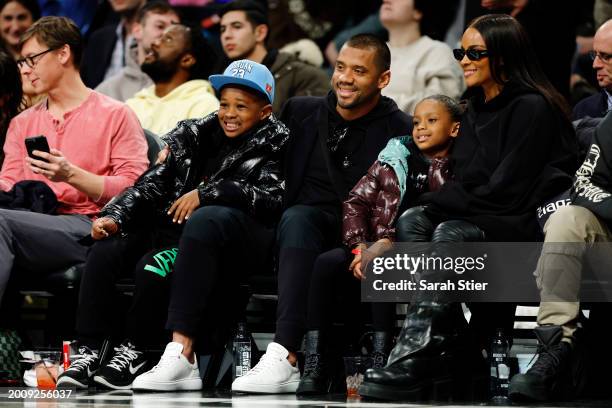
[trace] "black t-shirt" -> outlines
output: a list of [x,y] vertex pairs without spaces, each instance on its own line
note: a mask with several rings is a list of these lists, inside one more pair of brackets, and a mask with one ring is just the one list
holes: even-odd
[[330,179],[329,173],[320,143],[317,141],[314,146],[304,174],[304,180],[296,202],[298,204],[329,207],[332,208],[337,207],[340,203],[339,197],[334,188]]
[[[364,174],[363,168],[367,169],[373,163],[364,162],[368,156],[366,149],[365,139],[367,132],[367,126],[371,119],[369,114],[352,121],[346,121],[334,110],[330,110],[329,117],[329,135],[327,144],[330,151],[331,162],[338,179],[344,184],[343,190],[350,191]],[[349,197],[343,197],[344,200]]]
[[[304,181],[297,200],[298,204],[330,206],[339,211],[342,202],[349,197],[339,197],[352,189],[372,163],[367,160],[369,156],[365,142],[367,131],[367,126],[386,108],[381,102],[372,111],[360,118],[350,121],[344,120],[336,110],[336,98],[331,92],[328,96],[328,132],[326,144],[331,169],[328,169],[320,143],[317,139],[304,175]],[[341,185],[335,185],[330,178],[330,170],[334,175],[334,180]]]
[[320,205],[338,208],[346,197],[340,197],[337,191],[338,187],[334,185],[330,177],[330,169],[335,175],[335,179],[345,184],[350,189],[363,174],[353,174],[357,168],[354,161],[360,148],[363,146],[367,129],[357,123],[355,127],[352,122],[345,121],[336,111],[329,109],[328,114],[328,136],[326,142],[327,154],[332,168],[328,169],[321,144],[317,139],[306,169],[303,185],[297,200],[298,204],[315,205]]

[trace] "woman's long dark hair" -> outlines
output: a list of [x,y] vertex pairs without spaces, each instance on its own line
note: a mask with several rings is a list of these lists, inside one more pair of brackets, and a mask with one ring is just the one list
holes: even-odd
[[12,56],[0,48],[0,98],[4,101],[3,105],[0,109],[0,152],[3,145],[10,120],[19,112],[22,101],[22,86],[21,77],[16,63]]
[[29,11],[32,16],[33,22],[37,21],[41,16],[41,10],[37,0],[0,0],[0,11],[9,3],[13,2],[17,2]]
[[489,52],[489,62],[492,76],[495,81],[501,84],[509,80],[516,82],[523,86],[536,90],[552,105],[557,108],[569,118],[571,114],[567,103],[563,97],[552,85],[542,70],[537,57],[527,33],[520,23],[514,18],[505,14],[490,14],[476,18],[468,26],[477,30],[481,34]]

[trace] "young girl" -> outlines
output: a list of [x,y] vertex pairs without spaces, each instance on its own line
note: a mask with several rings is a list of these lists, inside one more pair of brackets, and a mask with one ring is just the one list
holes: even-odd
[[[359,294],[359,279],[363,279],[364,252],[367,248],[368,257],[380,254],[391,245],[395,234],[394,224],[400,210],[416,204],[418,196],[424,192],[437,190],[449,177],[448,160],[447,155],[458,133],[461,109],[453,99],[442,95],[434,95],[421,100],[415,108],[412,137],[406,136],[392,139],[379,155],[378,159],[352,190],[347,201],[343,205],[343,247],[334,249],[320,255],[316,260],[310,287],[307,320],[305,371],[297,391],[298,394],[325,393],[329,384],[326,359],[323,355],[330,324],[328,311],[332,309],[334,289],[338,285],[331,285],[330,280],[348,287],[350,292]],[[382,367],[390,348],[395,316],[395,303],[373,303],[372,308],[374,334],[374,354],[375,366]],[[357,279],[347,279],[346,266]],[[366,242],[376,242],[368,249]],[[351,262],[351,252],[356,254]]]

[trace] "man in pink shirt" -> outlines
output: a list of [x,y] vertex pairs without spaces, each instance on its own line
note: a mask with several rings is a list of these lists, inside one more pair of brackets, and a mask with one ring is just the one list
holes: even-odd
[[[90,232],[92,219],[106,202],[134,182],[147,166],[147,147],[143,132],[134,113],[124,105],[86,87],[81,80],[79,73],[79,63],[82,52],[82,38],[76,25],[69,19],[62,17],[46,17],[39,20],[23,35],[21,53],[24,57],[18,63],[23,78],[40,94],[48,94],[46,99],[14,118],[9,127],[4,147],[5,159],[0,175],[0,190],[7,191],[22,180],[36,180],[44,182],[53,190],[59,201],[58,215],[50,215],[14,210],[0,209],[0,300],[3,294],[14,264],[40,273],[51,272],[85,260],[87,248],[78,242]],[[35,151],[36,160],[29,157],[23,139],[39,135],[46,135],[51,153]]]

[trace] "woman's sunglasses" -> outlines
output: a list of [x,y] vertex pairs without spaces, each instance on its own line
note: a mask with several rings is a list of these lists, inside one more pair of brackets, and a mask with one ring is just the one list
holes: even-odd
[[462,49],[454,49],[453,54],[456,60],[461,61],[467,55],[468,59],[472,61],[478,61],[488,56],[488,50],[484,50],[472,49],[465,50],[461,48]]

